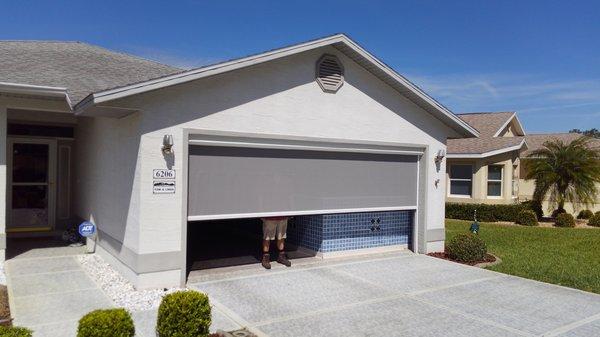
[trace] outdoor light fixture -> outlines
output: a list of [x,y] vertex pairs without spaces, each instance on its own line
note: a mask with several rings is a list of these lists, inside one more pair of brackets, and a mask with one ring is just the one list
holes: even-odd
[[162,152],[165,154],[170,154],[172,153],[173,141],[173,136],[169,134],[168,135],[164,135],[163,140]]
[[446,154],[445,150],[439,150],[436,155],[435,160],[434,158],[436,164],[440,163],[442,161]]

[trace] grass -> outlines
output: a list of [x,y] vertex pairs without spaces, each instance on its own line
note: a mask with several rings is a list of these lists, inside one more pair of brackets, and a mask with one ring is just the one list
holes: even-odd
[[[501,225],[489,223],[481,223],[480,234],[488,246],[488,252],[502,258],[502,264],[487,268],[499,272],[536,280],[579,289],[600,294],[600,229],[566,228],[547,228]],[[447,219],[446,224],[447,241],[459,233],[468,232],[471,221],[451,220]]]

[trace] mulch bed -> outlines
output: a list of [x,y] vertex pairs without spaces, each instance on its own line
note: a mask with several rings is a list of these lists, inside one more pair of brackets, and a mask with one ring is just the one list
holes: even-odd
[[472,266],[482,263],[491,263],[496,261],[496,257],[490,254],[486,254],[486,255],[483,261],[467,262],[457,261],[450,258],[448,256],[445,252],[438,252],[434,253],[430,253],[426,255],[455,262]]
[[11,316],[10,311],[8,299],[7,287],[4,285],[0,285],[0,325],[9,326],[11,325],[11,319],[10,321]]

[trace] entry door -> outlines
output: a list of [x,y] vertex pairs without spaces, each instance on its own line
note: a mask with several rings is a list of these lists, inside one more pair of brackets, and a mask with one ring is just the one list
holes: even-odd
[[8,185],[7,232],[47,231],[53,229],[55,217],[56,179],[56,140],[46,139],[34,139],[8,138]]

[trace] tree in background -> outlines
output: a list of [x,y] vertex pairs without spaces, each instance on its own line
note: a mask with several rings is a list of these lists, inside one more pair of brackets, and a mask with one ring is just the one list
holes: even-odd
[[558,210],[564,210],[565,202],[571,202],[576,209],[581,204],[588,205],[596,201],[598,194],[596,184],[600,182],[600,148],[593,146],[591,137],[583,136],[567,144],[558,139],[545,142],[542,148],[534,151],[528,155],[529,160],[526,161],[527,169],[526,179],[535,179],[534,200],[541,203],[547,196],[551,207],[558,206]]
[[596,129],[597,128],[594,128],[587,130],[573,129],[568,132],[571,133],[577,133],[594,138],[596,138],[600,139],[600,130]]

